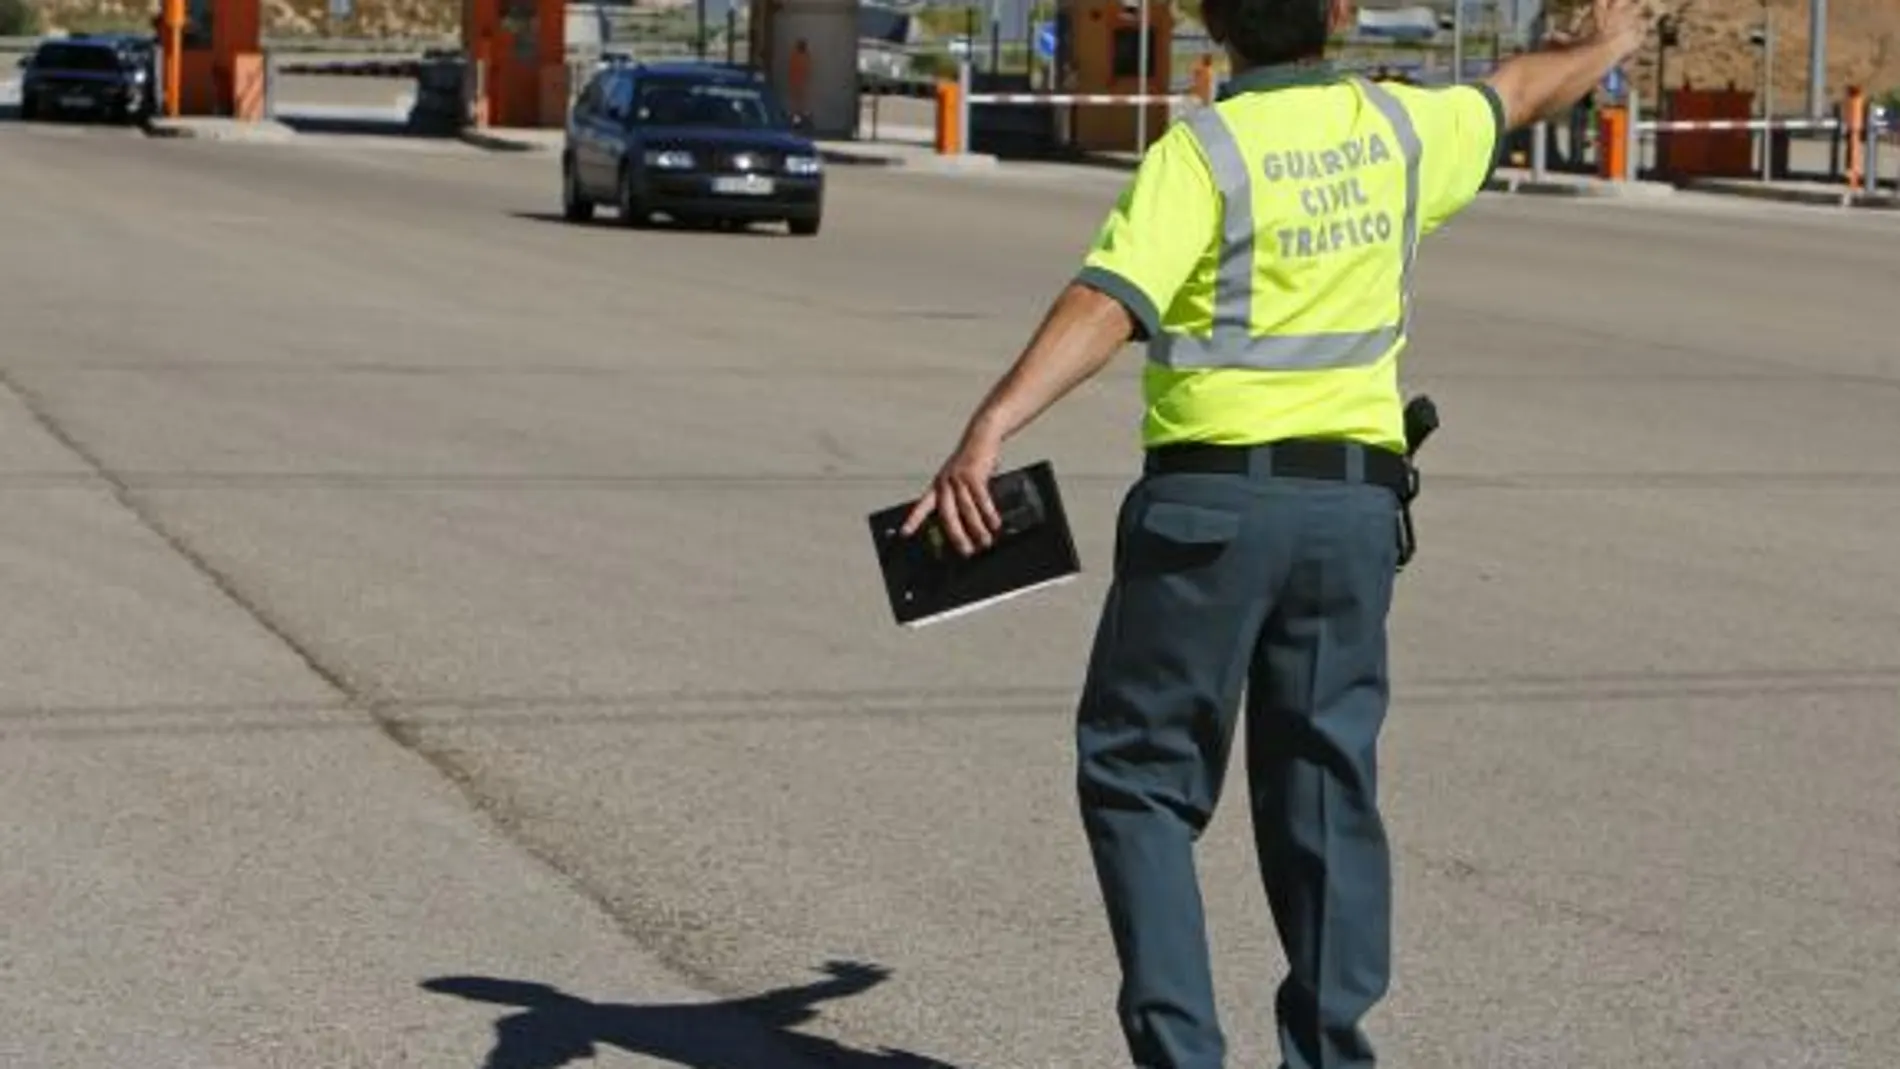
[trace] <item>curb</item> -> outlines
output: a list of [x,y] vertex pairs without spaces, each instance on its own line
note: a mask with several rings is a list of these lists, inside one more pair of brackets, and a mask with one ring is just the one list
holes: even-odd
[[1679,192],[1676,186],[1653,182],[1619,183],[1548,179],[1536,179],[1525,177],[1508,176],[1491,178],[1483,187],[1485,191],[1513,195],[1618,199],[1651,198],[1672,196]]
[[879,167],[893,168],[903,166],[905,161],[899,157],[819,146],[819,155],[824,162],[850,166]]
[[492,151],[530,153],[555,151],[555,145],[495,135],[471,129],[463,129],[455,135],[458,140],[476,147]]
[[139,128],[144,137],[167,139],[187,139],[245,143],[288,143],[298,136],[294,129],[278,122],[270,120],[216,125],[202,125],[158,120],[141,124]]
[[1751,183],[1716,180],[1690,180],[1682,184],[1648,181],[1625,183],[1596,180],[1533,179],[1525,176],[1493,176],[1484,187],[1485,191],[1502,194],[1583,198],[1651,198],[1693,194],[1832,207],[1877,210],[1900,210],[1900,195],[1881,194],[1870,196],[1853,194],[1845,190],[1766,188]]
[[924,148],[912,153],[890,153],[871,148],[845,147],[839,143],[821,144],[817,145],[819,156],[824,162],[850,167],[867,167],[910,170],[920,172],[951,173],[994,170],[1000,161],[993,154],[967,153],[960,156],[942,156]]
[[1847,190],[1763,188],[1740,183],[1732,184],[1725,182],[1691,182],[1685,187],[1688,191],[1710,195],[1729,196],[1768,201],[1843,208],[1847,209],[1892,210],[1900,209],[1900,195],[1876,194],[1856,194]]
[[[830,164],[852,167],[900,168],[927,171],[956,171],[994,168],[996,161],[992,156],[970,155],[958,163],[950,163],[932,156],[909,156],[834,146],[819,145],[818,151],[820,158]],[[551,153],[559,150],[555,143],[495,134],[472,128],[458,131],[455,138],[465,143],[488,151],[524,153]]]

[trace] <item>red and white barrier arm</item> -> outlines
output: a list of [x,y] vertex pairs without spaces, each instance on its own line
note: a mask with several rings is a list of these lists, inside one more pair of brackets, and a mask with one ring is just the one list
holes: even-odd
[[1149,94],[1118,95],[1112,94],[981,93],[971,93],[967,99],[970,105],[995,104],[1100,105],[1151,105],[1181,103],[1200,103],[1199,98],[1191,95]]
[[1710,120],[1644,121],[1638,127],[1645,132],[1686,132],[1788,130],[1832,131],[1844,125],[1838,120]]

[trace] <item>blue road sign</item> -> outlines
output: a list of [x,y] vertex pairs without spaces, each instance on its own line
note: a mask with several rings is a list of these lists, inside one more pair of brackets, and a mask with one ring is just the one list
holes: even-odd
[[1037,25],[1036,29],[1034,45],[1037,55],[1050,60],[1055,56],[1056,42],[1056,31],[1054,22],[1044,22]]

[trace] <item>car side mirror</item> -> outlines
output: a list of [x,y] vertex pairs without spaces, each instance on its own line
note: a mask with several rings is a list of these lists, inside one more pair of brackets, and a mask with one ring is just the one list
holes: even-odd
[[794,114],[791,119],[791,127],[796,131],[803,133],[808,132],[811,128],[811,122],[808,116],[801,114]]
[[32,58],[29,54],[19,57],[16,63],[16,67],[23,70],[31,67],[32,63]]

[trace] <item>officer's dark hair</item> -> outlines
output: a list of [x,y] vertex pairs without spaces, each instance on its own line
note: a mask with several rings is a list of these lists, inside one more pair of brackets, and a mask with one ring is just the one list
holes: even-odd
[[1322,57],[1329,37],[1331,4],[1326,0],[1202,0],[1202,20],[1213,40],[1228,47],[1245,66],[1269,66]]

